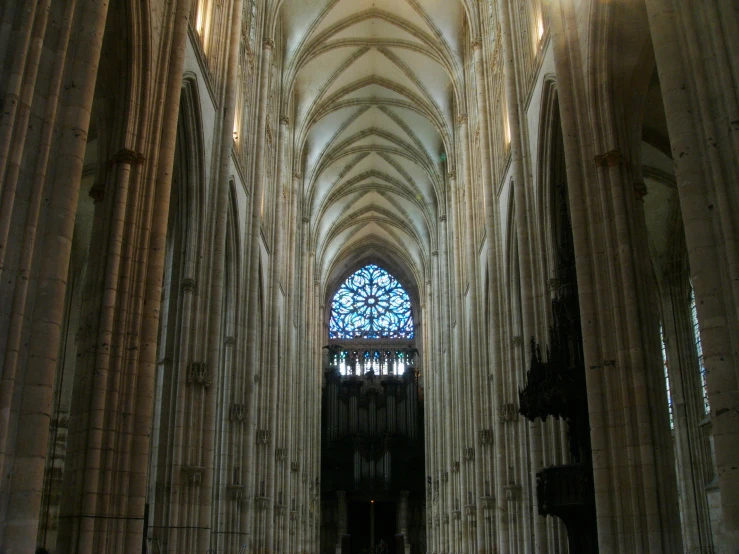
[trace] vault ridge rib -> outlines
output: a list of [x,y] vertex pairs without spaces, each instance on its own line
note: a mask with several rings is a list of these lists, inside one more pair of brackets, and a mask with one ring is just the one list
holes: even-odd
[[333,102],[349,94],[366,86],[373,85],[379,85],[404,96],[424,107],[428,111],[422,115],[430,120],[440,133],[448,133],[448,123],[443,115],[433,110],[433,106],[429,106],[426,102],[424,98],[405,87],[397,82],[374,75],[370,75],[365,78],[357,80],[343,87],[325,99],[321,106],[315,106],[311,108],[315,113],[308,111],[301,129],[301,137],[306,131],[302,129],[310,126],[315,120],[315,114],[320,113],[323,106],[328,107]]
[[[420,238],[423,234],[423,229],[419,229],[416,223],[416,219],[410,214],[399,204],[394,204],[390,195],[393,191],[386,187],[382,190],[363,187],[341,196],[355,195],[353,199],[348,200],[344,210],[344,215],[339,216],[334,223],[339,223],[348,215],[349,209],[362,199],[371,193],[376,192],[391,204],[402,216],[400,220],[405,222],[409,222],[409,228],[413,228],[413,234],[419,243],[425,242]],[[419,208],[425,224],[427,233],[431,237],[432,235],[429,225],[429,220],[423,210]],[[337,200],[328,205],[317,216],[317,220],[322,220],[330,205],[337,204]],[[353,217],[358,217],[362,212],[354,212]],[[376,206],[374,203],[368,207]],[[376,209],[386,211],[379,207]]]
[[[435,184],[442,185],[443,183],[441,175],[438,171],[434,162],[434,158],[421,141],[417,134],[407,125],[404,119],[384,105],[377,108],[384,113],[394,121],[399,126],[405,131],[420,151],[424,152],[429,161],[429,164],[433,169],[435,177]],[[442,142],[446,143],[445,136],[441,134]]]
[[[311,189],[315,179],[320,172],[321,161],[331,149],[331,145],[343,134],[346,129],[360,117],[369,110],[373,106],[364,106],[349,117],[345,119],[343,123],[324,146],[316,159],[316,162],[308,177],[309,186]],[[306,147],[307,133],[305,139],[301,141],[302,146],[301,151]]]
[[449,69],[443,58],[436,52],[424,44],[419,44],[411,41],[400,39],[374,38],[345,38],[326,42],[316,45],[316,49],[310,52],[297,68],[298,72],[308,63],[314,59],[335,49],[350,47],[368,46],[375,47],[383,45],[392,48],[397,48],[409,50],[425,56],[436,62],[449,72]]
[[[420,240],[415,234],[412,229],[408,229],[394,219],[388,219],[386,214],[382,214],[386,217],[372,216],[367,215],[356,218],[350,221],[344,221],[332,228],[321,245],[316,245],[316,256],[322,258],[331,242],[339,237],[344,231],[350,231],[346,239],[341,246],[349,244],[354,237],[362,231],[370,224],[374,223],[394,239],[397,245],[404,245],[405,241],[401,240],[398,236],[388,225],[402,230],[408,234],[415,242],[423,259],[426,250]],[[376,208],[368,207],[367,211],[380,211]]]
[[[437,47],[438,39],[419,28],[411,22],[392,13],[378,8],[371,8],[351,15],[339,21],[312,37],[306,47],[305,40],[300,43],[304,46],[303,50],[296,49],[296,54],[288,67],[291,75],[297,72],[304,56],[309,55],[311,51],[327,41],[330,37],[350,27],[366,20],[375,18],[384,20],[397,27],[420,40],[430,48],[437,51],[439,55],[443,58],[443,50]],[[315,27],[303,36],[307,39],[315,31]]]
[[341,65],[323,84],[305,111],[307,120],[309,119],[309,115],[314,111],[316,106],[320,104],[321,100],[328,90],[338,79],[345,72],[359,59],[372,49],[369,47],[361,48],[344,61]]
[[[370,155],[370,153],[361,153],[356,157],[342,169],[337,177],[328,188],[328,191],[332,190],[341,179],[359,163]],[[312,206],[316,198],[315,197],[316,189],[311,182],[310,188],[310,192],[308,197],[309,205]],[[315,233],[315,221],[311,226],[311,230]]]

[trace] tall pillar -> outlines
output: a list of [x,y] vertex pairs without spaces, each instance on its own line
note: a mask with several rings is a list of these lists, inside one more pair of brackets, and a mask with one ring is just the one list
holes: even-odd
[[274,41],[266,37],[263,42],[259,88],[259,102],[257,110],[257,127],[254,177],[251,201],[251,211],[247,225],[250,230],[248,238],[248,281],[246,338],[247,366],[247,402],[249,413],[246,419],[249,423],[246,441],[246,475],[250,475],[248,483],[246,517],[251,533],[250,540],[256,545],[258,534],[256,499],[262,492],[257,490],[256,452],[256,432],[258,400],[254,380],[260,361],[258,343],[261,334],[259,330],[261,320],[259,295],[260,291],[260,229],[262,218],[261,208],[264,195],[265,153],[268,98]]
[[[596,19],[584,23],[571,1],[552,2],[550,20],[567,175],[568,194],[576,265],[586,379],[599,548],[602,553],[634,548],[640,544],[654,553],[681,550],[675,478],[667,418],[655,407],[664,402],[664,386],[653,369],[660,366],[658,323],[651,308],[651,276],[643,259],[643,250],[636,220],[638,214],[628,160],[621,152],[627,144],[618,131],[622,115],[615,108],[621,99],[609,84],[621,78],[613,71],[592,72],[594,67],[606,67],[609,58],[599,43],[608,22]],[[592,37],[597,58],[585,57],[580,49],[580,35],[585,29]],[[594,252],[608,260],[608,264],[593,263]],[[599,111],[591,108],[600,105],[608,107]]]
[[728,85],[735,77],[736,35],[737,15],[727,2],[707,0],[699,5],[684,5],[668,0],[645,0],[672,149],[674,156],[677,184],[684,224],[692,282],[695,292],[711,412],[711,421],[723,524],[729,536],[728,543],[739,541],[739,446],[739,381],[737,377],[739,333],[739,273],[737,241],[736,185],[739,168],[737,161],[739,130],[736,87]]
[[[516,60],[513,36],[513,30],[510,14],[512,9],[509,0],[500,0],[498,4],[498,16],[501,26],[506,105],[510,135],[510,147],[513,178],[512,184],[515,209],[515,219],[520,279],[522,332],[524,348],[521,358],[524,372],[529,366],[529,355],[528,340],[535,335],[533,260],[531,253],[530,228],[530,216],[535,216],[530,209],[526,192],[525,165],[526,149],[524,140],[516,73]],[[543,466],[541,432],[541,421],[529,422],[528,443],[529,457],[528,461],[531,483],[536,482],[536,474]],[[546,519],[538,514],[532,508],[534,547],[535,551],[542,552],[546,547]],[[476,54],[476,63],[478,80],[483,79],[483,69],[480,57]]]
[[[129,480],[139,486],[147,480],[143,477],[149,469],[149,450],[154,412],[155,381],[158,362],[157,344],[160,328],[160,311],[162,295],[162,276],[164,272],[169,216],[169,210],[180,103],[190,7],[190,0],[179,0],[172,16],[174,27],[169,69],[166,82],[159,149],[159,162],[156,173],[150,176],[150,187],[155,189],[152,203],[151,228],[146,268],[144,300],[141,328],[140,370],[136,380],[136,418],[133,428],[135,456]],[[183,303],[181,321],[188,322],[195,303],[193,294],[196,281],[189,276],[183,280]],[[132,532],[127,538],[126,553],[140,549],[140,540]],[[179,352],[187,352],[189,348],[190,333],[184,332]],[[177,513],[179,506],[163,495],[163,504],[169,502],[166,509]],[[145,498],[136,499],[143,511]],[[170,546],[176,545],[176,532],[168,535],[175,540]],[[177,454],[172,454],[172,459],[182,459]],[[181,447],[183,441],[175,441],[176,446]],[[167,471],[163,466],[157,471]]]
[[[472,154],[470,145],[468,119],[466,115],[460,118],[460,129],[459,134],[462,152],[463,188],[460,192],[465,202],[461,210],[463,214],[465,239],[464,248],[468,294],[471,300],[468,304],[470,308],[469,323],[458,321],[456,325],[463,325],[468,337],[467,348],[468,358],[462,368],[461,374],[463,387],[462,406],[463,435],[455,454],[460,458],[466,457],[461,467],[458,489],[455,493],[455,503],[453,510],[457,512],[463,536],[463,548],[470,552],[482,547],[484,540],[481,536],[475,534],[470,517],[461,518],[461,502],[471,488],[479,486],[482,481],[481,468],[481,461],[462,454],[474,448],[475,438],[480,428],[480,410],[481,406],[480,389],[475,382],[480,374],[479,307],[479,294],[478,277],[479,265],[477,256],[476,231],[473,225],[474,206],[472,196],[474,181],[470,158]],[[479,41],[474,41],[473,46],[474,51],[479,52]],[[481,532],[483,528],[481,524],[477,532]]]
[[[72,34],[74,54],[65,73],[66,80],[77,84],[71,90],[67,90],[61,103],[65,108],[61,121],[55,172],[48,202],[48,221],[38,277],[37,296],[32,319],[27,362],[17,424],[17,441],[14,460],[5,459],[9,446],[3,443],[3,475],[11,474],[8,486],[8,505],[1,550],[9,554],[31,552],[35,549],[52,403],[52,394],[62,326],[63,308],[76,211],[99,60],[108,7],[107,3],[79,6],[74,15],[82,32]],[[10,416],[10,404],[0,406]],[[15,386],[12,380],[2,386]]]

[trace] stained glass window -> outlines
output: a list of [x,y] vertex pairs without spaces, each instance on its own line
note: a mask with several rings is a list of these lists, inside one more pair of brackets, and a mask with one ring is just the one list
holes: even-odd
[[358,338],[371,339],[413,339],[414,329],[410,298],[400,283],[385,270],[374,264],[370,264],[352,274],[342,285],[333,297],[329,327],[329,339],[354,339]]
[[691,286],[690,297],[690,302],[691,316],[698,360],[701,379],[703,401],[704,405],[704,410],[706,414],[710,413],[710,406],[708,400],[706,377],[706,371],[705,367],[700,334],[696,303],[695,298],[694,291]]
[[674,429],[674,421],[673,408],[668,370],[668,363],[666,345],[663,326],[660,323],[660,336],[662,348],[662,352],[663,366],[666,389],[668,404],[670,425],[671,429]]

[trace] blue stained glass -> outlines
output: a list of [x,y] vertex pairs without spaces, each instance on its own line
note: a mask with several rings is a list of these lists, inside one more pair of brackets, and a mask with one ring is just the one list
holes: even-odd
[[353,339],[357,338],[372,339],[413,339],[414,329],[410,298],[399,282],[385,270],[374,264],[370,264],[350,275],[336,293],[332,302],[329,330],[329,339]]

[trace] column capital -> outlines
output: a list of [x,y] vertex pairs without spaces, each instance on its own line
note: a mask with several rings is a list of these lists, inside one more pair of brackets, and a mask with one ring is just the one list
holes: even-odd
[[207,362],[193,362],[192,361],[187,371],[186,380],[187,385],[193,385],[202,387],[206,389],[210,387],[212,383],[212,375]]
[[554,293],[555,292],[559,289],[560,285],[560,279],[555,278],[551,278],[547,281],[549,288],[550,292]]
[[442,222],[446,222],[447,220],[447,215],[445,214],[441,214],[439,217],[439,221]]
[[146,159],[144,155],[129,149],[124,148],[120,150],[112,156],[110,160],[110,164],[112,165],[120,163],[124,163],[132,165],[142,165]]
[[288,126],[290,122],[290,120],[288,116],[283,114],[283,115],[280,116],[280,123],[283,125]]
[[648,190],[646,184],[642,181],[633,183],[634,193],[635,197],[639,200],[643,200],[646,195],[648,194]]
[[200,485],[202,481],[205,471],[205,467],[199,466],[184,465],[180,467],[185,475],[187,483],[193,485]]
[[603,154],[594,156],[596,167],[611,167],[619,165],[628,166],[628,159],[618,150],[612,150]]
[[450,171],[448,174],[448,178],[451,180],[456,180],[457,175],[455,171]]
[[506,499],[510,502],[514,502],[519,500],[521,492],[522,487],[514,483],[510,483],[510,484],[503,487],[505,493]]
[[293,179],[298,180],[300,180],[302,176],[300,172],[294,172],[293,175]]
[[104,184],[96,183],[92,185],[89,191],[89,195],[96,203],[104,199],[105,188]]
[[269,38],[265,38],[263,41],[263,47],[268,50],[272,50],[273,49],[275,44],[273,39]]
[[482,44],[482,40],[479,38],[473,38],[471,42],[471,46],[473,50],[477,50],[481,48]]
[[466,124],[468,121],[468,115],[465,113],[458,115],[457,120],[458,124],[461,125]]
[[193,278],[185,278],[182,282],[182,287],[183,291],[188,292],[193,292],[195,289],[197,284],[195,279]]

